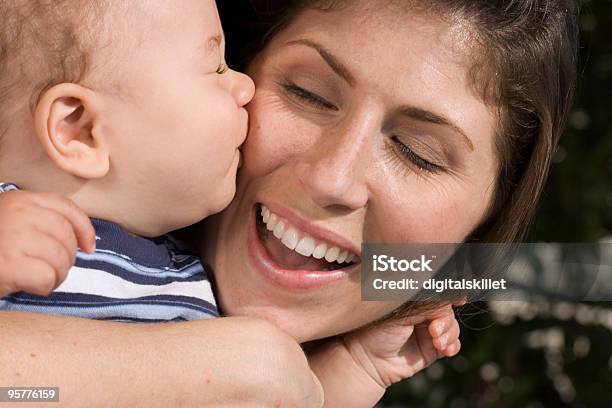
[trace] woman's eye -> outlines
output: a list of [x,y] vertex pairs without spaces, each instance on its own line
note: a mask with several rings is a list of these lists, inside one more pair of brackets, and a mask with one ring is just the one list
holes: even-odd
[[399,140],[399,138],[394,136],[391,139],[395,146],[397,150],[401,155],[419,168],[426,171],[430,173],[437,173],[443,170],[443,167],[439,165],[427,160],[421,156],[416,153],[411,149]]
[[220,75],[226,73],[229,69],[226,63],[221,63],[218,67],[215,72]]
[[290,94],[294,97],[305,103],[317,108],[321,109],[337,111],[338,109],[335,105],[331,103],[322,97],[316,94],[298,86],[294,84],[286,84],[282,87]]

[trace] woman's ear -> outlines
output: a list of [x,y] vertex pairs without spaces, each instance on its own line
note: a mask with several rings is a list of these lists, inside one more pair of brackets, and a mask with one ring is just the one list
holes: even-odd
[[77,84],[63,83],[54,86],[45,92],[40,99],[35,111],[35,124],[37,136],[44,150],[52,161],[61,169],[77,177],[88,179],[102,178],[108,173],[110,166],[110,156],[104,133],[99,125],[99,112],[97,108],[100,97],[94,92]]

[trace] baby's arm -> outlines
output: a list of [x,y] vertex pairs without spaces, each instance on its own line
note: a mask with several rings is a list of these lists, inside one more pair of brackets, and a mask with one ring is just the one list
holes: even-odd
[[459,335],[459,327],[450,304],[431,318],[427,325],[422,325],[426,318],[416,317],[386,322],[351,333],[323,345],[308,355],[311,367],[323,386],[326,407],[346,406],[355,407],[373,407],[382,397],[387,387],[394,383],[410,377],[428,366],[441,356],[449,357],[457,354],[460,348]]
[[18,191],[0,193],[0,298],[21,290],[36,295],[47,295],[64,280],[68,271],[74,263],[77,245],[86,252],[93,252],[95,248],[95,232],[87,215],[68,199],[55,194]]

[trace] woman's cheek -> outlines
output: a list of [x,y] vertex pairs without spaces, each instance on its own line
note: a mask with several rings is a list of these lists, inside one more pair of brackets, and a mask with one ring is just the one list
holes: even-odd
[[[249,112],[251,120],[249,136],[243,149],[246,158],[245,162],[260,167],[253,169],[255,173],[264,174],[285,163],[292,163],[292,157],[299,156],[308,151],[310,147],[314,144],[321,133],[321,128],[292,111],[281,98],[271,94],[263,94],[255,99],[249,106]],[[265,121],[260,121],[259,118],[265,118]]]
[[[461,209],[467,210],[469,202],[462,206],[450,200],[444,195],[435,193],[435,190],[421,190],[416,184],[405,185],[402,194],[392,194],[389,189],[372,194],[380,198],[378,202],[370,206],[370,210],[366,220],[366,235],[363,239],[367,242],[460,242],[467,234],[472,221]],[[456,197],[462,197],[462,192],[458,191],[454,193]]]

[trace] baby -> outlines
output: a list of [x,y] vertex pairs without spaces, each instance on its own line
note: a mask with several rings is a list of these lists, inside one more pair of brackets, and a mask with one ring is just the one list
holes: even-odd
[[[209,281],[199,260],[164,234],[197,222],[227,206],[235,194],[235,180],[240,161],[240,147],[248,132],[245,106],[254,95],[254,85],[248,76],[231,70],[224,64],[224,38],[214,0],[146,1],[43,0],[4,0],[0,5],[3,22],[0,31],[0,74],[1,104],[0,183],[0,298],[0,309],[61,314],[98,319],[153,322],[202,319],[219,316]],[[430,322],[430,341],[442,354],[451,355],[458,351],[456,320],[449,313]],[[401,354],[407,331],[394,335],[401,340],[395,353],[381,341],[371,341],[374,328],[361,335],[372,359],[390,359]],[[351,380],[326,385],[324,372],[321,377],[326,392],[350,394]],[[357,361],[355,377],[367,375],[377,363]],[[335,348],[324,361],[328,372],[338,354]],[[406,372],[421,370],[421,360]]]
[[[94,221],[98,251],[94,254],[78,253],[76,266],[58,292],[45,299],[19,294],[4,301],[3,309],[42,311],[119,320],[181,320],[217,316],[217,311],[207,277],[197,259],[174,247],[168,239],[148,240],[191,224],[225,208],[233,198],[240,151],[247,132],[247,114],[244,107],[255,93],[251,78],[226,68],[222,30],[213,1],[150,2],[42,1],[11,0],[2,2],[2,50],[6,50],[1,81],[3,135],[0,150],[0,181],[9,181],[27,192],[52,192],[70,199]],[[2,261],[4,294],[23,289],[43,295],[62,280],[75,255],[65,246],[72,242],[70,227],[74,224],[81,249],[91,253],[94,247],[94,231],[75,215],[67,201],[47,195],[34,199],[22,198],[21,210],[15,209],[15,216],[22,215],[27,223],[10,240],[20,251],[11,250]]]

